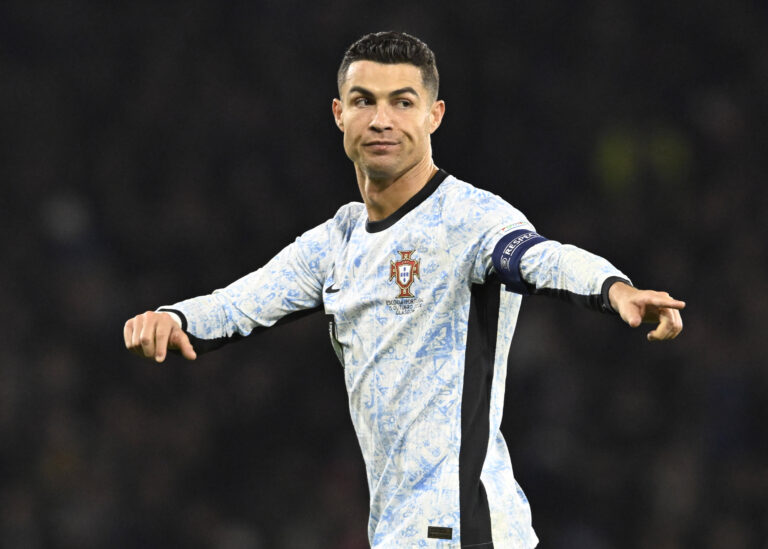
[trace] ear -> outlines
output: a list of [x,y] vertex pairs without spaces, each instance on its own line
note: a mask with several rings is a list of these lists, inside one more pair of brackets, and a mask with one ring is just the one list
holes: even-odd
[[344,133],[344,126],[342,118],[342,103],[340,99],[334,98],[332,104],[332,110],[334,117],[335,122],[338,128]]
[[430,134],[434,133],[440,125],[444,116],[446,107],[444,100],[436,100],[430,109],[429,118],[429,132]]

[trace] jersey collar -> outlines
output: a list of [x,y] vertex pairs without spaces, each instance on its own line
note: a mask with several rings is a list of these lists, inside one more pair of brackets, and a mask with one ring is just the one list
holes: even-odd
[[366,220],[366,224],[365,228],[368,233],[374,233],[382,231],[392,226],[400,219],[423,202],[427,198],[431,195],[449,175],[444,169],[439,169],[426,184],[397,210],[385,219],[377,221]]

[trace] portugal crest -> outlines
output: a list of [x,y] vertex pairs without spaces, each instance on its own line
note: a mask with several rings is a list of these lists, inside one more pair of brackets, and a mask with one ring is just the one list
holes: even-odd
[[400,260],[390,262],[390,283],[394,279],[400,290],[397,299],[408,298],[413,298],[414,296],[410,289],[415,277],[420,279],[419,265],[420,267],[420,260],[414,260],[411,256],[416,250],[410,250],[408,251],[397,251],[401,256]]

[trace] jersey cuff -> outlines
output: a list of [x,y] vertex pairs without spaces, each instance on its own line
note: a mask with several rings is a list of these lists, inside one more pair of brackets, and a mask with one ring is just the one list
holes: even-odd
[[174,319],[179,325],[183,332],[187,332],[187,320],[184,314],[180,311],[176,309],[161,307],[155,312],[165,312],[171,315]]
[[527,230],[518,230],[504,235],[497,243],[492,254],[492,261],[500,279],[506,286],[508,290],[523,295],[531,295],[533,288],[522,277],[519,267],[520,261],[524,253],[534,245],[546,241],[546,238],[533,231]]

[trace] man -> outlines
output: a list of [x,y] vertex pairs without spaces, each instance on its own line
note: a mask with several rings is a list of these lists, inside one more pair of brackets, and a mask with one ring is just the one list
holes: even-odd
[[343,205],[333,219],[303,234],[260,269],[216,292],[131,318],[123,328],[127,348],[162,363],[169,348],[189,359],[231,340],[275,324],[300,311],[324,308],[331,319],[331,341],[344,367],[352,418],[366,464],[370,494],[369,539],[373,547],[436,547],[531,548],[537,544],[527,500],[514,478],[507,448],[500,431],[507,357],[523,294],[551,294],[603,312],[616,312],[634,328],[642,322],[659,323],[648,335],[649,341],[675,338],[683,328],[679,310],[686,305],[665,293],[637,290],[609,262],[580,249],[543,238],[520,212],[498,197],[463,182],[439,169],[432,160],[430,136],[440,125],[446,104],[438,98],[438,74],[433,53],[422,41],[402,33],[367,34],[347,50],[338,73],[339,98],[331,105],[348,157],[352,160],[363,202]]

